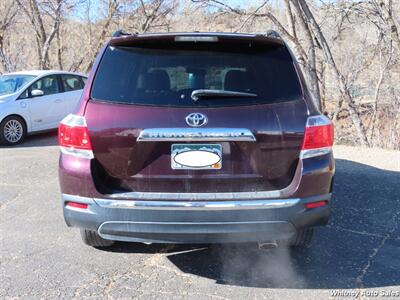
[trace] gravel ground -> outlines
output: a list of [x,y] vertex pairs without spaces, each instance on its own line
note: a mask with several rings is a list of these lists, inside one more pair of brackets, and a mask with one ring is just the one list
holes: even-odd
[[258,250],[255,245],[196,246],[154,245],[147,246],[138,244],[120,243],[106,251],[88,247],[82,244],[77,228],[67,228],[63,220],[57,176],[57,162],[58,152],[54,133],[29,138],[22,146],[12,148],[0,147],[0,298],[23,298],[28,299],[51,298],[103,298],[118,299],[126,298],[155,299],[241,299],[245,298],[264,299],[319,299],[333,297],[335,293],[348,293],[361,298],[388,295],[400,300],[400,153],[378,149],[366,149],[340,146],[334,147],[337,160],[337,172],[334,190],[333,214],[329,226],[317,230],[311,249],[295,250],[282,249],[267,252]]

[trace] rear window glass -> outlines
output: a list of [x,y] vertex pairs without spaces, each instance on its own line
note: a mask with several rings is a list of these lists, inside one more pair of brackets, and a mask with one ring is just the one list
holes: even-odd
[[[92,99],[111,102],[143,105],[204,107],[213,106],[224,106],[258,104],[271,103],[285,101],[298,100],[301,95],[301,90],[292,60],[287,50],[283,47],[274,48],[262,47],[230,50],[222,49],[179,49],[163,48],[163,49],[132,47],[115,47],[109,46],[102,59],[96,74],[92,89]],[[256,94],[256,97],[211,97],[203,97],[196,101],[191,98],[191,92],[201,89],[242,92]]]

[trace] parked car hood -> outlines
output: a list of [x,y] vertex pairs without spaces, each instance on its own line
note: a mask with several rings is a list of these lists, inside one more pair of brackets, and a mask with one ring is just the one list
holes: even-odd
[[12,99],[14,98],[14,94],[6,94],[8,95],[4,95],[0,96],[0,104],[3,103],[8,102]]

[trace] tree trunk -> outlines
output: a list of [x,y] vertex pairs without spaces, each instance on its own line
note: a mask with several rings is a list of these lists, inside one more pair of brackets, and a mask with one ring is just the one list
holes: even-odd
[[0,60],[2,67],[3,65],[3,70],[6,72],[11,72],[10,65],[8,61],[7,57],[4,50],[3,35],[2,31],[1,33],[0,31]]
[[[98,38],[98,42],[96,46],[95,51],[91,52],[96,56],[97,54],[100,50],[104,42],[104,40],[114,17],[118,11],[119,7],[119,3],[118,0],[109,0],[108,3],[108,12],[107,17],[102,27],[101,33],[100,34]],[[86,72],[89,72],[92,66],[92,63],[96,57],[92,57],[92,58],[88,60],[88,64],[86,66]]]
[[[301,10],[298,2],[291,0],[294,8],[298,17],[299,22],[305,35],[307,47],[308,51],[307,52],[308,56],[306,72],[311,93],[314,97],[314,102],[316,106],[320,111],[322,107],[321,102],[319,80],[317,72],[316,61],[316,54],[315,50],[316,46],[309,26],[305,17]],[[284,1],[290,1],[286,0]]]
[[57,56],[58,68],[59,70],[63,70],[62,55],[62,42],[61,44],[60,33],[58,29],[56,36],[57,40]]

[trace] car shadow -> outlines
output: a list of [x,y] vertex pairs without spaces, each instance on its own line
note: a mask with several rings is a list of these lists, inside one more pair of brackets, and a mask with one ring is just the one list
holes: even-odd
[[26,137],[22,143],[15,145],[8,145],[0,144],[0,148],[22,148],[37,147],[50,146],[54,146],[58,145],[57,134],[57,130],[55,129],[56,130],[48,131],[39,134],[31,135],[26,136]]
[[400,285],[400,228],[399,224],[400,214],[400,172],[388,171],[347,160],[337,159],[336,164],[337,169],[334,187],[334,199],[332,205],[332,216],[328,226],[317,229],[311,247],[296,250],[284,248],[269,251],[259,250],[255,244],[198,245],[150,245],[123,243],[118,243],[106,251],[133,253],[162,253],[182,272],[211,279],[220,284],[253,287],[284,288],[334,289],[351,288],[368,288]]

